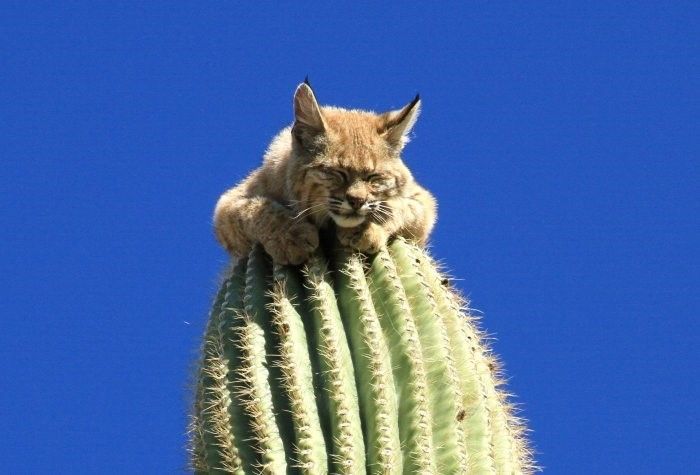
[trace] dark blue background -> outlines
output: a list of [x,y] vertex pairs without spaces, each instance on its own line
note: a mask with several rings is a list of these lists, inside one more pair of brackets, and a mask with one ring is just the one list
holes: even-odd
[[0,464],[4,473],[171,473],[183,471],[188,382],[218,275],[228,260],[211,235],[211,214],[217,196],[257,165],[271,137],[291,120],[292,90],[308,73],[321,103],[378,110],[400,107],[420,91],[425,108],[404,157],[418,179],[438,196],[441,217],[433,237],[433,251],[460,279],[459,286],[484,313],[483,324],[508,369],[509,385],[529,422],[538,462],[550,473],[698,473],[698,299],[700,57],[697,2],[525,2],[454,2],[419,6],[346,3],[258,2],[248,8],[214,3],[154,3],[3,2],[0,8],[0,199],[1,317]]

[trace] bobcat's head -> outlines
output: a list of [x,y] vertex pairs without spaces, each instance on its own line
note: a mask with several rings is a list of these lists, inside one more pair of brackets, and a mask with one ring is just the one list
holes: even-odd
[[369,220],[382,224],[391,217],[392,211],[390,198],[401,195],[405,186],[414,179],[400,157],[401,150],[408,141],[408,134],[415,123],[420,110],[420,100],[418,96],[402,109],[379,114],[365,111],[319,106],[310,85],[306,82],[299,85],[294,95],[294,107],[295,119],[291,131],[292,151],[287,175],[289,192],[294,198],[299,212],[309,216],[319,225],[331,218],[339,227],[356,227]]

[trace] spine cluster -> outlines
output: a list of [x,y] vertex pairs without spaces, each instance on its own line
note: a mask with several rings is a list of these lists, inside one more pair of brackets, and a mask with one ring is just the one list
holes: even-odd
[[470,311],[425,251],[399,238],[371,258],[338,250],[316,253],[303,268],[273,266],[259,246],[233,268],[217,294],[206,330],[190,428],[191,460],[195,473],[218,474],[520,474],[534,471],[521,420],[514,416],[506,394],[502,391],[497,361],[489,351]]

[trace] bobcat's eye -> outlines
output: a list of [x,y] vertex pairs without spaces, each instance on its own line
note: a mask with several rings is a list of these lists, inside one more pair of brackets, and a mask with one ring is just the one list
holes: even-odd
[[393,177],[381,174],[370,174],[366,179],[372,187],[377,191],[381,191],[389,189],[395,187],[395,181]]
[[340,170],[331,168],[323,167],[319,167],[311,170],[311,172],[316,179],[329,183],[337,185],[341,185],[347,181],[347,177],[346,173]]

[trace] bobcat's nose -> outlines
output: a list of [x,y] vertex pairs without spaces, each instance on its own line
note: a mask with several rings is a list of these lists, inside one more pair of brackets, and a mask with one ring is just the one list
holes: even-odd
[[346,200],[354,210],[358,210],[366,203],[367,199],[365,196],[361,196],[348,194],[346,196]]

